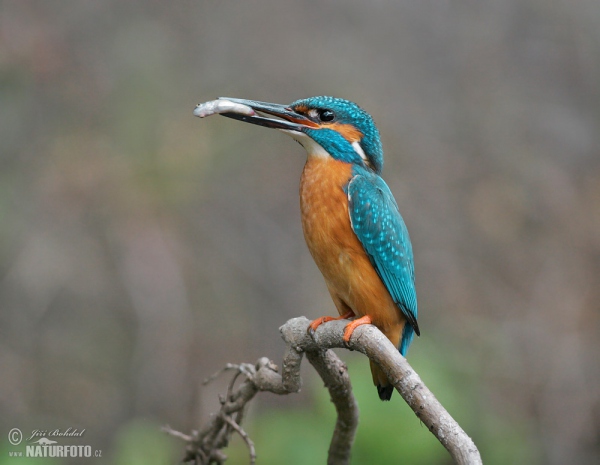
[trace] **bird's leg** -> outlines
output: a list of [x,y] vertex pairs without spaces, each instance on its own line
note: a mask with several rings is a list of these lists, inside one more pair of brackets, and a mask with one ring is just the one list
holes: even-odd
[[345,343],[349,343],[349,341],[354,331],[358,326],[372,323],[372,319],[368,314],[362,317],[352,321],[345,327],[344,332],[343,339]]
[[331,321],[335,321],[343,319],[349,319],[355,316],[354,311],[350,310],[342,315],[338,317],[325,316],[314,320],[311,322],[307,330],[309,334],[313,335],[318,327],[322,324]]

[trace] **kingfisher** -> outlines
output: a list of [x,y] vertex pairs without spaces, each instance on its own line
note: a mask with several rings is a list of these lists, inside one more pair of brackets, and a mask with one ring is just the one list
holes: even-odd
[[[301,144],[307,152],[307,160],[300,179],[300,202],[303,233],[310,252],[322,274],[339,315],[335,317],[325,316],[312,321],[308,330],[313,334],[320,325],[332,320],[347,319],[351,320],[345,327],[343,338],[347,343],[357,327],[364,324],[374,324],[405,357],[415,334],[419,334],[413,253],[408,231],[392,192],[381,176],[383,165],[383,151],[379,133],[371,116],[354,102],[325,95],[298,100],[288,105],[283,105],[243,99],[223,98],[198,106],[193,114],[200,116],[217,113],[224,116],[284,132]],[[371,361],[370,367],[380,400],[390,400],[394,388],[379,366]]]

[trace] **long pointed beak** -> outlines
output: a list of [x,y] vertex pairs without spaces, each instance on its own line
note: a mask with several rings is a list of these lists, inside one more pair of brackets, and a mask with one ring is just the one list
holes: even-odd
[[220,113],[224,116],[253,124],[271,128],[301,132],[307,128],[315,128],[319,126],[316,123],[307,117],[294,111],[288,106],[251,100],[233,98],[219,97],[219,100],[225,100],[250,107],[257,112],[264,113],[278,118],[270,118],[257,114],[252,115],[234,112],[226,112]]

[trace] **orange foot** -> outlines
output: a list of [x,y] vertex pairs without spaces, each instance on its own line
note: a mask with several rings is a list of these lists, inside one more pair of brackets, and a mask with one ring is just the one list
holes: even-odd
[[351,318],[355,316],[351,310],[346,313],[338,317],[334,317],[326,316],[313,320],[310,324],[307,330],[309,334],[313,335],[318,327],[322,324],[330,321],[334,321],[342,319],[347,319]]
[[362,317],[352,321],[346,326],[344,331],[343,340],[347,345],[354,331],[358,326],[372,323],[371,317],[368,314]]

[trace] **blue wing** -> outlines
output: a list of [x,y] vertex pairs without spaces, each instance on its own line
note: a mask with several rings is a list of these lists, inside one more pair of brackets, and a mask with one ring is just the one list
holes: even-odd
[[413,337],[413,332],[420,333],[417,321],[417,300],[414,282],[414,267],[412,247],[407,229],[401,216],[396,202],[388,186],[379,176],[362,169],[355,169],[354,175],[347,186],[347,191],[349,202],[349,214],[353,230],[362,244],[372,264],[395,302],[406,318],[408,323],[404,328],[399,350],[405,356]]

